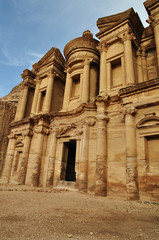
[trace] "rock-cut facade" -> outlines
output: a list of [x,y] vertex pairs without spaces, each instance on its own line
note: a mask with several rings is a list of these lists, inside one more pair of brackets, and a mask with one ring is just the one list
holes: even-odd
[[149,17],[149,26],[144,28],[137,13],[132,8],[121,13],[110,16],[99,18],[97,24],[99,31],[95,36],[99,39],[94,39],[90,31],[83,32],[82,36],[68,42],[64,49],[64,58],[59,49],[52,47],[38,62],[34,64],[32,70],[25,69],[22,74],[23,86],[14,121],[10,125],[11,129],[5,162],[0,182],[4,184],[11,183],[46,188],[71,187],[84,192],[93,193],[97,195],[120,197],[131,200],[143,199],[152,200],[159,200],[159,0],[148,0],[143,2]]

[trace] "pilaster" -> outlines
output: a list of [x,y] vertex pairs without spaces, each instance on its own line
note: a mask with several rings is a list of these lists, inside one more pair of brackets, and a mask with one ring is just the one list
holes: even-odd
[[5,184],[9,183],[12,167],[14,155],[15,144],[16,140],[16,136],[13,134],[11,134],[8,136],[9,140],[7,151],[5,162],[3,170],[1,179],[1,183]]
[[136,109],[134,108],[127,108],[125,112],[125,124],[126,144],[126,178],[127,196],[128,200],[135,200],[139,199],[138,184],[137,164],[137,157],[136,138],[136,132],[135,121]]
[[49,74],[48,84],[47,87],[45,100],[43,109],[42,109],[44,113],[49,112],[50,112],[51,104],[53,89],[54,77],[55,79],[56,73],[52,73],[52,70]]
[[66,82],[64,94],[63,106],[63,110],[67,110],[68,108],[69,101],[70,97],[71,89],[71,82],[70,73],[70,69],[69,67],[66,71],[67,75],[66,76]]
[[30,148],[31,140],[33,133],[31,129],[26,130],[23,134],[24,136],[24,143],[22,157],[21,163],[19,168],[18,177],[18,183],[21,184],[25,184],[26,173],[27,169],[28,162],[29,152]]
[[24,118],[26,106],[28,98],[28,96],[29,88],[34,86],[34,82],[35,74],[29,70],[27,69],[23,71],[23,75],[22,73],[21,75],[23,79],[23,87],[22,91],[18,105],[16,114],[15,119],[15,121],[22,120]]
[[88,167],[89,149],[89,124],[90,124],[88,120],[85,120],[83,123],[83,132],[81,146],[81,155],[79,163],[79,178],[78,176],[79,191],[86,192],[87,192],[87,188],[88,174]]
[[101,96],[98,96],[95,101],[97,108],[97,141],[96,160],[96,181],[95,194],[97,195],[101,195],[105,196],[107,193],[107,126],[108,118],[106,112],[106,105],[107,97],[105,98]]
[[131,34],[128,32],[127,32],[123,35],[124,49],[125,65],[126,80],[126,84],[129,85],[134,85],[135,83],[134,67],[133,63],[133,59],[132,42],[133,38]]
[[83,78],[83,83],[82,87],[83,85],[82,94],[82,103],[85,103],[89,101],[89,97],[90,81],[90,64],[92,60],[93,59],[84,59],[84,63]]
[[55,160],[56,148],[57,140],[56,135],[57,133],[55,129],[54,128],[50,134],[52,135],[51,138],[51,144],[49,153],[48,158],[48,168],[47,172],[46,187],[49,187],[53,185],[54,172],[55,164]]
[[35,151],[33,164],[32,168],[31,185],[37,187],[39,184],[40,170],[41,164],[41,160],[43,152],[43,145],[44,135],[48,135],[49,134],[49,130],[45,127],[43,120],[40,120],[38,127],[34,130],[37,135],[37,138]]
[[106,43],[100,43],[98,49],[100,53],[100,74],[99,89],[99,93],[105,93],[106,95],[107,91],[107,66],[106,62],[107,54],[108,45],[107,47]]
[[36,113],[37,107],[38,99],[40,84],[40,80],[38,79],[36,80],[36,84],[35,91],[33,101],[31,112],[31,115],[35,115],[37,112]]

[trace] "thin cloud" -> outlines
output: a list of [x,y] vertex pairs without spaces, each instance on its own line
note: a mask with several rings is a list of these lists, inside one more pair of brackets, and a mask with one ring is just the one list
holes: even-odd
[[10,52],[9,54],[9,51],[5,45],[1,50],[4,57],[4,60],[0,60],[1,63],[5,65],[12,66],[17,66],[15,67],[23,66],[24,64],[24,63],[23,59],[20,59],[14,56],[11,56]]

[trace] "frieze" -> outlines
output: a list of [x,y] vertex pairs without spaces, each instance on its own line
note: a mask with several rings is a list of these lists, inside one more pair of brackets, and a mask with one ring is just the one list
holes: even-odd
[[75,124],[73,123],[71,124],[61,128],[57,133],[57,138],[63,138],[72,137],[76,137],[82,134],[84,132]]

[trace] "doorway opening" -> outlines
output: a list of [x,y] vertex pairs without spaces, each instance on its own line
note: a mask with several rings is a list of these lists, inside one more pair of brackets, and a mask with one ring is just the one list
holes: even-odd
[[74,140],[70,140],[72,141],[66,142],[64,144],[63,154],[62,163],[61,176],[61,180],[68,181],[76,181],[75,163],[76,155],[76,141]]

